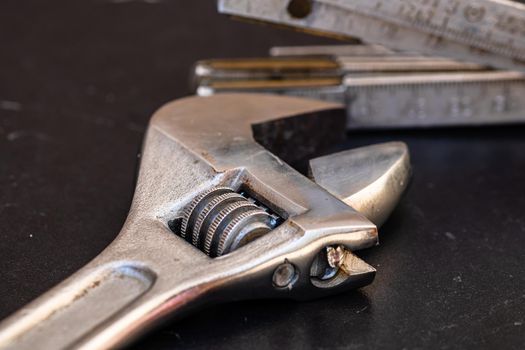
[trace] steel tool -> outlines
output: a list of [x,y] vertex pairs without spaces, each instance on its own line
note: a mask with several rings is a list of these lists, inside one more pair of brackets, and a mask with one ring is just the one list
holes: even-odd
[[[363,286],[373,281],[375,269],[354,255],[353,251],[374,246],[378,243],[377,226],[384,221],[395,206],[407,185],[410,168],[407,147],[401,143],[391,143],[357,149],[314,159],[307,165],[304,160],[344,135],[345,116],[338,104],[289,97],[249,94],[225,94],[209,97],[191,97],[175,101],[163,107],[153,116],[146,135],[134,199],[127,219],[119,235],[99,256],[67,280],[1,323],[0,328],[0,349],[108,349],[123,346],[168,318],[179,317],[205,304],[242,299],[274,297],[309,299]],[[310,178],[293,169],[289,164],[309,172]]]
[[[391,0],[218,0],[219,12],[241,18],[289,26],[311,33],[346,38],[357,38],[370,45],[281,48],[272,49],[273,58],[267,58],[265,74],[256,60],[233,60],[228,67],[223,60],[200,61],[195,68],[195,91],[203,96],[221,92],[263,92],[315,98],[347,104],[348,129],[373,128],[424,127],[493,124],[523,122],[525,106],[522,97],[525,92],[525,5],[514,1],[502,0],[481,0],[471,1],[449,0],[421,1]],[[503,68],[511,71],[495,71],[491,68]],[[419,56],[446,57],[450,59]]]
[[290,26],[306,31],[339,37],[355,37],[366,43],[377,44],[396,50],[413,51],[432,56],[447,57],[505,69],[525,71],[525,5],[514,1],[504,0],[478,0],[472,1],[450,0],[417,1],[397,0],[219,0],[218,9],[222,13],[244,18]]
[[226,92],[260,92],[309,97],[346,104],[348,129],[379,128],[421,127],[494,124],[524,121],[525,102],[522,97],[525,93],[525,75],[519,72],[490,70],[485,67],[439,58],[430,58],[408,53],[401,55],[376,46],[357,45],[324,47],[285,47],[272,49],[273,57],[254,59],[231,59],[205,60],[197,62],[193,71],[193,89],[196,94],[203,96]]

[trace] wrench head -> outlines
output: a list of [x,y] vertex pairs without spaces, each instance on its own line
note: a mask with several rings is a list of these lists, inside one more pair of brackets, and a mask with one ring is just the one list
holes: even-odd
[[[100,255],[70,278],[2,323],[0,327],[0,346],[32,349],[36,343],[43,348],[113,349],[125,344],[167,319],[183,315],[204,304],[250,298],[275,297],[308,299],[363,286],[373,281],[376,270],[354,255],[353,251],[377,244],[377,227],[368,219],[382,220],[399,198],[407,179],[407,153],[398,145],[384,145],[316,159],[310,165],[312,178],[325,188],[291,167],[286,161],[306,168],[301,159],[328,145],[334,135],[344,135],[344,112],[335,104],[288,97],[248,94],[226,94],[209,97],[191,97],[170,103],[157,112],[152,119],[146,136],[134,199],[128,218],[117,238]],[[343,200],[357,207],[362,213],[347,205]],[[337,177],[346,172],[354,175]]]
[[[329,144],[344,137],[345,114],[342,105],[298,98],[258,94],[223,94],[208,97],[191,97],[175,101],[161,108],[153,117],[147,134],[137,188],[132,212],[146,213],[171,227],[175,233],[181,235],[181,222],[195,198],[213,188],[228,188],[249,198],[280,219],[278,225],[249,243],[209,261],[207,271],[223,271],[224,283],[235,287],[229,289],[229,296],[239,294],[243,297],[280,296],[304,299],[362,286],[372,282],[376,270],[353,255],[352,251],[372,247],[378,243],[377,227],[363,215],[321,186],[291,167],[288,162],[306,168],[304,160]],[[334,274],[326,260],[327,248],[345,247]],[[276,285],[275,278],[283,264],[293,265],[293,275],[284,286]],[[186,240],[175,237],[180,245],[190,245]],[[320,271],[320,266],[325,266],[327,273]],[[180,248],[174,255],[188,250]],[[210,241],[221,237],[210,237]]]

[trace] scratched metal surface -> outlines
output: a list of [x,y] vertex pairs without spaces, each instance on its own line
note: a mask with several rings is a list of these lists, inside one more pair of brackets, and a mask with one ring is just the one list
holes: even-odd
[[[4,0],[0,4],[0,171],[0,317],[4,317],[69,275],[101,251],[114,237],[123,222],[131,199],[137,156],[145,126],[153,111],[164,102],[187,94],[187,77],[191,65],[197,58],[264,55],[271,45],[312,44],[331,43],[327,39],[235,22],[215,14],[213,2],[105,0],[71,1]],[[414,180],[400,207],[380,232],[381,245],[362,254],[379,271],[375,283],[361,291],[306,303],[270,300],[217,306],[171,324],[147,337],[131,348],[172,349],[301,348],[498,348],[523,349],[525,345],[525,139],[525,126],[495,128],[439,130],[418,132],[362,133],[348,135],[347,147],[398,139],[408,142],[413,154]]]

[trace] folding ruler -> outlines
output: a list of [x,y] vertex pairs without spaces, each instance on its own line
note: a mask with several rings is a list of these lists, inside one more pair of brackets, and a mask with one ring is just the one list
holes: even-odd
[[[457,0],[375,0],[257,0],[253,1],[231,0],[219,0],[219,12],[238,17],[279,24],[319,34],[347,38],[357,38],[368,44],[355,47],[323,47],[274,48],[271,54],[280,57],[273,62],[286,62],[285,57],[300,65],[312,57],[332,59],[332,75],[327,75],[327,64],[323,69],[303,66],[290,76],[290,68],[267,68],[232,65],[226,69],[216,67],[216,62],[199,62],[194,73],[197,93],[203,95],[228,91],[275,92],[289,95],[306,96],[346,103],[349,128],[467,125],[518,122],[524,121],[525,65],[525,6],[517,2],[502,0],[461,1]],[[256,71],[266,70],[272,73],[271,78],[253,78]],[[450,59],[424,57],[420,55],[446,57]]]

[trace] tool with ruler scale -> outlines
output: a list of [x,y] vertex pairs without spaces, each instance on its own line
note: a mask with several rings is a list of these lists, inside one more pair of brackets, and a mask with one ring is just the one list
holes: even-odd
[[525,5],[514,1],[502,0],[480,0],[470,1],[448,0],[274,0],[219,0],[219,12],[246,18],[286,25],[334,36],[358,38],[367,43],[378,44],[397,50],[412,51],[434,56],[443,56],[500,68],[525,71]]
[[311,32],[342,37],[356,37],[370,45],[348,45],[301,47],[279,47],[271,49],[271,58],[234,60],[210,60],[197,62],[194,72],[194,87],[197,94],[206,95],[223,92],[266,92],[308,97],[345,103],[347,107],[348,128],[417,127],[490,124],[523,122],[525,118],[525,103],[522,98],[525,92],[525,5],[509,1],[460,1],[454,0],[412,1],[400,0],[390,1],[288,0],[253,1],[219,0],[219,11],[233,16],[290,26]]
[[325,53],[332,51],[342,54],[357,54],[346,56],[321,56],[322,48],[276,48],[272,50],[276,57],[255,59],[205,60],[197,62],[193,74],[194,92],[202,96],[226,92],[262,92],[307,97],[342,103],[347,106],[347,125],[348,129],[392,127],[419,127],[505,123],[520,122],[524,120],[525,102],[522,97],[525,93],[525,76],[522,72],[490,70],[482,66],[440,58],[429,58],[406,54],[400,55],[371,48],[369,52],[366,46],[342,46],[338,48],[326,48]]

